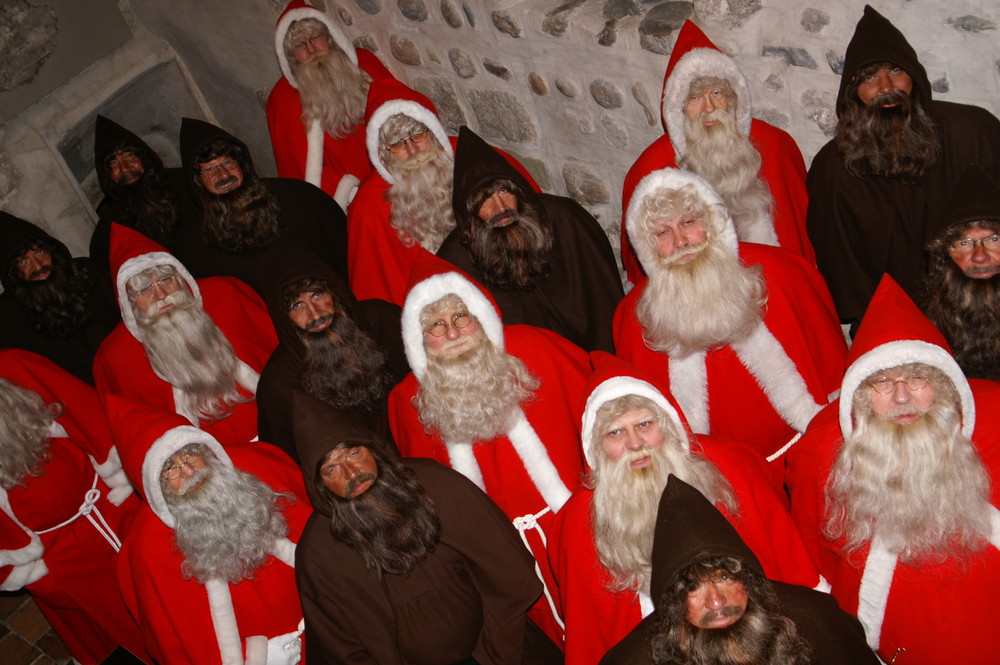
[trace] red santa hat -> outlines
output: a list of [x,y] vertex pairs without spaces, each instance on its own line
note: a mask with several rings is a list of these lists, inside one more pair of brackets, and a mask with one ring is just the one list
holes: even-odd
[[953,383],[959,395],[963,434],[971,438],[975,423],[975,403],[969,383],[953,356],[943,335],[920,310],[893,278],[885,274],[870,302],[848,355],[848,368],[842,383],[839,410],[840,425],[844,438],[849,437],[853,431],[852,406],[855,393],[867,377],[877,372],[910,363],[919,363],[932,366],[944,372]]
[[721,198],[711,185],[701,177],[691,172],[672,168],[664,168],[650,173],[643,178],[634,189],[626,211],[626,227],[628,236],[643,269],[647,275],[652,274],[658,264],[658,257],[655,241],[644,227],[639,211],[642,201],[659,189],[676,190],[689,185],[694,188],[700,198],[713,210],[718,212],[711,221],[710,236],[719,239],[736,255],[739,244],[733,221]]
[[395,115],[402,114],[422,123],[431,131],[443,150],[453,159],[454,153],[451,143],[434,105],[427,97],[392,78],[374,80],[370,86],[366,109],[366,144],[370,160],[374,167],[386,182],[394,185],[394,179],[382,162],[380,156],[384,148],[379,138],[379,133],[385,122]]
[[595,351],[590,354],[591,363],[594,369],[589,382],[581,423],[581,441],[586,462],[590,468],[594,468],[594,446],[593,441],[594,427],[598,410],[606,403],[628,395],[635,395],[649,399],[666,413],[671,422],[684,434],[683,445],[685,451],[690,451],[689,430],[679,408],[673,401],[672,396],[666,395],[655,384],[655,380],[631,364],[604,351]]
[[422,380],[428,364],[424,342],[424,331],[420,324],[420,314],[425,307],[450,294],[454,294],[461,298],[471,314],[475,316],[489,340],[499,352],[505,349],[503,326],[500,310],[486,290],[467,275],[449,263],[429,253],[422,252],[415,263],[410,280],[411,285],[402,308],[402,332],[404,347],[410,367],[418,381]]
[[284,41],[288,31],[294,22],[303,19],[314,19],[325,25],[331,34],[334,45],[342,51],[354,65],[358,66],[358,58],[352,43],[341,29],[333,21],[331,17],[324,12],[308,4],[302,0],[292,0],[286,7],[278,19],[275,32],[275,51],[283,75],[294,88],[298,87],[284,49]]
[[181,416],[142,402],[109,394],[106,403],[107,413],[114,439],[121,453],[123,468],[135,487],[144,495],[150,507],[166,526],[174,528],[175,522],[161,490],[160,479],[164,463],[179,450],[188,444],[199,443],[206,445],[223,465],[233,469],[233,463],[219,442],[208,433],[192,426]]
[[112,275],[115,275],[115,288],[124,324],[131,334],[137,338],[138,325],[127,293],[126,284],[129,279],[147,269],[163,265],[173,266],[193,297],[198,306],[203,306],[200,290],[195,279],[179,260],[162,246],[141,233],[123,225],[112,223],[110,235],[109,252],[109,262]]
[[736,113],[737,127],[744,136],[749,136],[752,120],[752,111],[750,89],[745,77],[733,59],[718,49],[696,25],[689,20],[684,23],[677,37],[665,75],[661,109],[662,122],[674,148],[675,154],[681,156],[686,152],[685,109],[692,81],[702,77],[714,77],[727,80],[735,91],[737,98]]

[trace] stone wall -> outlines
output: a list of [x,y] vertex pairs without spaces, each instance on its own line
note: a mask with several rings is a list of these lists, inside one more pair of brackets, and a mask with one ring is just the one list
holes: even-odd
[[[808,161],[827,139],[835,121],[833,106],[844,51],[865,1],[843,0],[835,5],[801,0],[318,0],[357,44],[372,49],[400,79],[431,97],[452,132],[463,124],[522,159],[545,190],[575,197],[600,219],[617,245],[621,185],[626,171],[641,151],[661,133],[659,102],[664,71],[678,27],[691,17],[721,49],[738,58],[752,89],[754,115],[790,131]],[[35,63],[24,61],[0,73],[0,83],[17,87],[20,77],[48,76],[71,30],[104,42],[106,53],[81,72],[65,72],[65,81],[13,116],[0,116],[0,208],[39,223],[67,242],[74,254],[84,254],[99,194],[92,167],[93,122],[97,112],[106,114],[149,140],[171,166],[176,164],[176,140],[180,116],[191,115],[217,122],[249,143],[260,172],[274,174],[263,105],[279,73],[273,50],[273,27],[287,0],[117,0],[117,8],[131,36],[122,44],[119,35],[104,37],[108,22],[95,11],[90,18],[69,12],[80,0],[32,0],[45,29]],[[1000,6],[993,0],[872,0],[874,6],[898,25],[921,55],[938,98],[981,105],[1000,115]],[[0,8],[1,47],[21,55],[13,45],[19,27],[8,19],[7,8],[27,9],[27,0],[12,0]]]

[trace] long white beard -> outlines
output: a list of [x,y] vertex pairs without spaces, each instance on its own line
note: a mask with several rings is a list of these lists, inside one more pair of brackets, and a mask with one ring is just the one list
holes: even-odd
[[438,430],[443,440],[452,443],[471,443],[491,440],[511,429],[520,413],[519,404],[532,398],[540,384],[519,358],[497,351],[485,338],[480,346],[457,359],[443,361],[428,355],[426,371],[415,399],[420,421],[425,427]]
[[445,238],[456,226],[452,202],[454,160],[442,149],[436,147],[411,155],[404,162],[390,162],[389,168],[395,182],[389,189],[386,196],[390,204],[390,223],[399,235],[401,242],[408,246],[415,241],[431,253],[436,253]]
[[318,119],[325,132],[336,138],[340,138],[354,132],[363,121],[370,79],[366,73],[348,59],[339,49],[331,45],[324,58],[315,61],[302,63],[295,61],[291,63],[299,91],[304,123],[307,127],[312,119]]
[[9,490],[23,483],[28,477],[40,475],[43,462],[48,452],[50,436],[49,428],[57,413],[45,405],[39,394],[0,378],[0,489]]
[[955,403],[938,398],[925,417],[906,425],[886,422],[867,409],[856,416],[856,429],[842,446],[827,485],[827,536],[834,538],[843,535],[846,540],[845,549],[850,551],[860,548],[878,534],[890,551],[898,553],[903,562],[925,559],[941,559],[982,549],[990,532],[989,476],[971,441],[961,433],[959,413]]
[[186,403],[178,406],[186,413],[195,413],[208,420],[218,420],[230,414],[233,406],[248,400],[240,392],[238,383],[239,361],[230,343],[208,314],[194,302],[186,291],[180,290],[168,296],[163,302],[173,304],[174,308],[161,314],[157,313],[160,303],[155,303],[145,312],[136,312],[137,335],[155,372],[166,381],[183,392]]
[[649,275],[648,283],[637,304],[636,315],[645,330],[644,338],[650,348],[681,359],[695,352],[726,345],[747,338],[762,321],[761,308],[766,300],[765,288],[759,267],[744,267],[733,253],[718,240],[710,239],[707,247],[686,264],[657,266]]
[[186,577],[194,577],[202,583],[211,578],[225,579],[232,583],[251,578],[259,567],[265,563],[277,540],[288,535],[287,523],[277,504],[283,497],[251,474],[236,470],[215,462],[199,486],[179,496],[164,489],[163,496],[175,521],[175,540],[184,560],[182,571]]
[[[761,156],[751,142],[737,130],[735,117],[732,113],[720,109],[693,119],[685,117],[687,152],[679,157],[678,164],[682,167],[704,177],[720,195],[733,219],[739,239],[743,241],[777,245],[772,216],[774,201],[768,186],[759,176]],[[709,127],[702,125],[706,119],[717,120],[720,124]]]

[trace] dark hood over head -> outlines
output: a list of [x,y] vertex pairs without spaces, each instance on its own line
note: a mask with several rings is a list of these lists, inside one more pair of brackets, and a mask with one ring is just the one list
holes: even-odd
[[466,203],[468,196],[494,180],[501,178],[510,180],[520,189],[522,194],[529,203],[538,206],[537,195],[527,179],[490,145],[466,126],[461,126],[459,133],[454,168],[453,206],[458,228],[463,231],[468,229],[474,219],[466,211]]
[[187,180],[196,192],[201,188],[197,181],[197,164],[195,159],[204,148],[214,141],[219,140],[225,141],[233,146],[226,151],[240,166],[246,178],[255,175],[255,171],[251,155],[248,146],[242,141],[220,128],[206,121],[186,117],[182,119],[180,134],[180,147],[183,169]]
[[659,502],[652,554],[652,570],[650,594],[655,606],[659,607],[664,591],[671,586],[682,570],[698,560],[718,556],[731,556],[738,559],[764,577],[764,572],[757,558],[745,544],[735,529],[710,501],[697,490],[675,476],[671,475]]
[[106,195],[109,191],[110,179],[110,170],[105,167],[108,154],[115,150],[127,147],[133,150],[142,161],[144,170],[162,172],[164,167],[160,158],[141,138],[122,126],[102,115],[97,115],[95,123],[95,142],[94,146],[95,168],[102,190]]
[[941,218],[929,220],[934,227],[929,237],[934,239],[939,238],[953,227],[971,222],[987,220],[1000,221],[1000,184],[981,165],[970,165],[953,191],[949,203],[943,208]]
[[865,5],[863,16],[858,23],[854,34],[845,53],[843,72],[836,106],[839,117],[843,105],[847,87],[857,71],[866,66],[880,62],[889,62],[904,68],[913,80],[913,90],[911,94],[920,99],[926,109],[931,100],[931,88],[925,69],[920,63],[916,52],[901,32],[887,19],[869,5]]
[[40,241],[52,253],[61,255],[67,265],[71,258],[70,252],[63,243],[57,240],[38,226],[8,213],[0,211],[0,281],[5,291],[12,291],[16,289],[17,282],[11,272],[12,261],[30,241]]
[[320,497],[316,482],[319,465],[328,452],[338,444],[347,441],[365,444],[386,456],[397,458],[398,454],[392,444],[384,441],[352,415],[332,407],[324,402],[296,389],[293,394],[293,410],[294,434],[297,453],[310,501],[317,511],[329,517],[331,513],[326,500]]

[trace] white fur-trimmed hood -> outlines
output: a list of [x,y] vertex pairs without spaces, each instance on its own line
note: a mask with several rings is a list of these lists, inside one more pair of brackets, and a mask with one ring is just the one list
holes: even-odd
[[127,293],[126,284],[129,279],[147,269],[163,265],[170,265],[175,268],[180,278],[184,281],[194,300],[199,308],[203,306],[200,290],[195,279],[182,263],[170,253],[157,251],[138,255],[124,262],[119,269],[116,278],[116,289],[123,322],[131,334],[137,339],[138,324],[136,320],[132,305]]
[[[380,155],[383,148],[378,134],[385,122],[395,115],[402,114],[414,119],[428,127],[446,154],[454,160],[454,152],[447,133],[435,112],[414,100],[401,98],[389,100],[381,104],[367,120],[366,131],[366,145],[371,163],[384,180],[390,184],[395,184],[392,176],[382,163]],[[403,88],[397,84],[395,88]]]
[[275,52],[283,75],[294,88],[298,89],[297,82],[292,73],[291,66],[284,52],[284,39],[291,26],[295,21],[310,18],[320,21],[327,27],[333,39],[334,44],[343,52],[353,64],[358,65],[357,55],[353,45],[346,35],[330,16],[316,8],[306,4],[300,0],[293,0],[282,14],[277,23],[275,33]]

